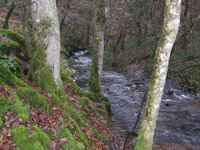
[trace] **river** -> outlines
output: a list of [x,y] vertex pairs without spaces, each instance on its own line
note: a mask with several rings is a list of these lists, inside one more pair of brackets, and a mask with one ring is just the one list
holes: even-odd
[[[167,80],[163,95],[156,127],[154,139],[155,141],[159,141],[171,143],[179,143],[190,144],[196,146],[200,149],[200,100],[197,100],[197,96],[185,92],[181,87],[181,86],[171,80]],[[149,79],[145,75],[145,71],[141,68],[134,68],[127,70],[122,70],[110,67],[104,66],[102,77],[102,93],[110,99],[111,107],[110,117],[111,129],[115,134],[119,137],[125,138],[129,132],[131,132],[136,120],[144,94],[147,89],[149,85]],[[88,82],[89,78],[92,59],[91,56],[84,55],[86,53],[82,51],[80,52],[76,52],[74,56],[72,56],[70,60],[75,62],[73,68],[77,70],[77,74],[74,76],[76,83],[80,86],[83,91],[88,89],[89,86]],[[135,132],[138,133],[142,115],[140,121],[137,126]]]

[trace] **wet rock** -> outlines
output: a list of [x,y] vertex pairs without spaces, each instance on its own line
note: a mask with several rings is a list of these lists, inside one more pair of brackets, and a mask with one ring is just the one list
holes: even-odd
[[135,81],[136,86],[137,85],[144,84],[144,81]]

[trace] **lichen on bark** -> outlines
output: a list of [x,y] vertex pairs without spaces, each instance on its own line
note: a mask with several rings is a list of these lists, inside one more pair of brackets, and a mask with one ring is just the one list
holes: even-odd
[[180,22],[180,8],[181,0],[166,0],[165,7],[164,17],[164,21],[162,33],[156,49],[154,65],[153,71],[149,87],[148,93],[147,100],[143,117],[138,136],[138,139],[136,145],[135,150],[152,150],[154,132],[155,130],[158,113],[160,105],[166,78],[167,74],[168,67],[171,50],[177,34]]

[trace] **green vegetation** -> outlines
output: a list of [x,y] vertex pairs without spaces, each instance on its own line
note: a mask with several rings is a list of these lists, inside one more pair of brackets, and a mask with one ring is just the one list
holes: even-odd
[[43,132],[36,126],[35,125],[31,126],[31,130],[28,130],[28,128],[22,125],[19,126],[12,129],[13,140],[17,147],[18,147],[23,150],[49,150],[50,148],[50,140],[47,135]]
[[92,100],[92,99],[96,98],[94,96],[90,91],[86,90],[84,92],[83,90],[83,95],[88,98]]
[[43,110],[47,111],[51,109],[51,105],[48,99],[46,99],[48,98],[44,96],[39,94],[36,89],[33,89],[29,87],[19,87],[17,90],[17,94],[24,99],[24,100],[35,108],[37,109],[40,108],[45,109]]
[[15,84],[20,86],[23,85],[27,86],[27,84],[21,80],[9,70],[11,69],[7,67],[6,68],[2,67],[0,67],[0,82],[3,86],[4,85],[14,86]]
[[0,67],[5,67],[3,68],[9,67],[12,72],[16,74],[16,76],[20,78],[20,77],[24,77],[23,71],[22,70],[20,61],[16,58],[12,59],[14,58],[10,58],[5,55],[1,53],[0,54]]
[[4,116],[6,113],[9,108],[10,110],[10,103],[8,99],[4,97],[0,96],[0,118],[4,117]]
[[13,58],[15,54],[15,53],[19,48],[18,44],[12,40],[10,39],[0,39],[0,51],[7,55],[11,58]]
[[29,117],[30,107],[28,105],[24,105],[24,102],[20,100],[19,99],[19,98],[16,94],[14,91],[12,95],[14,99],[16,99],[15,103],[12,105],[11,106],[11,110],[16,113],[17,113],[17,114],[23,121],[27,121],[31,118]]
[[[96,101],[100,101],[100,100],[102,96],[101,85],[99,85],[99,79],[98,70],[99,72],[98,63],[98,59],[93,57],[92,65],[90,73],[89,84],[89,90],[93,96],[94,96]],[[96,57],[98,56],[92,55]]]
[[78,86],[70,76],[69,78],[68,72],[67,74],[67,70],[66,72],[62,67],[60,70],[60,75],[63,82],[70,83],[72,84],[72,87],[79,91],[80,91],[80,88]]
[[77,150],[75,149],[80,150],[85,150],[85,146],[82,142],[78,141],[76,141],[74,137],[71,133],[69,129],[63,129],[59,130],[59,133],[61,133],[63,137],[67,137],[68,139],[66,143],[65,144],[62,149],[64,150],[71,149]]
[[1,117],[0,120],[0,130],[3,125],[3,121]]
[[0,33],[3,37],[13,41],[16,43],[17,43],[18,48],[17,50],[21,51],[27,59],[28,57],[28,51],[26,50],[25,41],[24,37],[18,33],[12,30],[0,29]]
[[87,105],[90,100],[88,98],[84,97],[76,97],[76,99],[83,103],[85,103]]

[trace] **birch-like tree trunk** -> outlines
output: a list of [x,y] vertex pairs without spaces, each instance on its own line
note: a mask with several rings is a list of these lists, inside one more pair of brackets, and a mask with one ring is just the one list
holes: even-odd
[[58,88],[62,87],[62,82],[60,76],[60,33],[58,16],[56,4],[56,0],[34,0],[28,1],[30,0],[25,0],[15,4],[19,7],[20,13],[20,20],[23,27],[23,33],[25,38],[26,44],[28,50],[30,62],[29,77],[31,79],[42,87],[49,92],[51,91],[50,87],[54,87]]
[[[32,59],[34,59],[31,64],[33,68],[32,73],[34,77],[35,74],[37,79],[38,77],[41,81],[40,77],[44,78],[47,74],[47,72],[52,74],[53,76],[54,82],[56,83],[57,87],[61,87],[62,86],[62,82],[60,76],[60,33],[58,16],[56,4],[56,0],[31,0],[32,4],[31,5],[32,25],[33,33],[32,37],[35,45],[36,50],[32,51]],[[37,60],[40,55],[42,56],[45,62],[43,65],[39,67],[35,63],[42,60]],[[48,72],[48,68],[50,68],[52,72]],[[34,67],[36,68],[34,71]]]
[[152,69],[154,70],[152,75],[149,87],[147,100],[144,113],[142,122],[140,128],[136,145],[135,150],[150,150],[152,149],[154,133],[159,109],[166,80],[167,72],[169,63],[170,53],[176,38],[180,22],[180,14],[181,0],[166,0],[165,5],[164,18],[164,22],[161,36],[158,43],[155,56],[154,68]]
[[95,20],[94,31],[95,29],[94,36],[94,47],[92,65],[90,74],[89,85],[89,90],[94,93],[97,99],[99,99],[100,98],[102,94],[101,89],[101,79],[103,64],[104,45],[104,35],[106,18],[106,14],[107,10],[106,5],[106,0],[98,0],[97,8],[95,16]]

